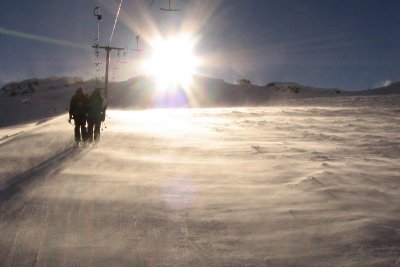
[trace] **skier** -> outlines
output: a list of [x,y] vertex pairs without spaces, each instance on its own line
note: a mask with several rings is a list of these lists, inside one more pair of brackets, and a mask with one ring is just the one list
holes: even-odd
[[79,87],[76,92],[72,97],[70,101],[69,118],[68,122],[71,123],[71,119],[74,119],[75,126],[74,131],[75,137],[75,141],[78,146],[80,142],[85,142],[87,136],[86,127],[86,119],[87,107],[88,99],[83,90],[83,87]]
[[101,124],[105,119],[105,112],[107,107],[105,98],[101,95],[100,88],[96,88],[89,97],[88,100],[88,109],[87,113],[88,129],[88,142],[91,143],[93,142],[93,136],[95,141],[97,144],[100,140],[100,130]]

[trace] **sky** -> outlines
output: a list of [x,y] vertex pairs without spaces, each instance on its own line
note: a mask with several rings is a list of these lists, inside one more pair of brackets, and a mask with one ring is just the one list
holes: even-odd
[[[180,34],[190,35],[195,41],[195,54],[205,62],[198,70],[199,74],[222,79],[233,83],[242,78],[250,80],[253,84],[264,85],[270,82],[289,81],[317,87],[359,90],[383,86],[400,80],[400,28],[400,1],[396,0],[281,0],[277,1],[261,0],[171,0],[172,7],[181,10],[177,12],[164,12],[159,9],[168,6],[168,0],[146,0],[123,0],[111,42],[110,37],[121,0],[15,0],[2,2],[0,12],[0,59],[1,63],[0,84],[35,77],[41,78],[51,76],[78,76],[89,79],[101,76],[104,70],[96,71],[94,43],[97,36],[97,22],[92,10],[99,5],[103,18],[100,23],[99,44],[131,49],[136,47],[136,36],[139,35],[139,47],[143,52],[128,51],[118,56],[116,50],[111,53],[110,80],[125,80],[141,74],[140,63],[150,53],[154,39],[158,36],[165,38]],[[100,51],[100,61],[104,63],[104,52]]]

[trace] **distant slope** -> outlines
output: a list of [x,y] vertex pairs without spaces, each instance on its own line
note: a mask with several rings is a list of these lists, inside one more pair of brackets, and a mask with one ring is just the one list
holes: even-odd
[[6,83],[0,90],[0,127],[17,124],[25,122],[34,121],[58,115],[66,112],[69,105],[69,99],[78,86],[84,85],[83,81],[79,78],[61,77],[52,77],[44,79],[30,79],[19,82]]
[[337,88],[327,89],[301,85],[294,82],[275,82],[262,86],[247,84],[242,84],[238,85],[227,83],[221,79],[196,76],[190,89],[179,88],[172,91],[157,91],[154,82],[145,77],[137,77],[123,82],[111,84],[109,93],[111,105],[119,107],[139,107],[143,108],[154,107],[203,107],[226,106],[237,106],[266,105],[277,102],[281,103],[289,100],[319,97],[353,96],[360,95],[371,95],[400,94],[400,88],[399,83],[393,85],[389,87],[360,91],[344,91]]
[[[294,100],[318,97],[326,97],[368,95],[400,94],[400,82],[385,87],[360,91],[343,91],[337,88],[325,89],[306,86],[293,82],[275,82],[262,86],[254,85],[247,83],[238,85],[227,83],[221,79],[210,78],[201,76],[195,76],[191,88],[177,88],[173,90],[158,90],[153,80],[147,77],[137,77],[121,82],[113,82],[109,83],[108,101],[109,107],[130,109],[135,108],[176,107],[206,107],[229,106],[247,106],[279,104]],[[67,112],[69,105],[69,100],[79,86],[83,86],[88,94],[96,87],[96,81],[85,81],[75,77],[51,77],[44,79],[30,79],[19,82],[8,83],[0,89],[0,127],[31,121],[58,115]]]
[[396,94],[400,94],[400,82],[395,82],[397,83],[392,83],[391,85],[383,87],[372,89],[360,91],[356,91],[357,95],[381,95]]
[[0,95],[5,96],[3,95],[13,96],[24,95],[28,95],[32,94],[36,92],[40,92],[52,90],[57,89],[64,87],[74,86],[84,81],[80,78],[76,77],[50,77],[43,79],[35,79],[37,78],[28,79],[18,82],[12,82],[8,83],[1,87],[0,91]]

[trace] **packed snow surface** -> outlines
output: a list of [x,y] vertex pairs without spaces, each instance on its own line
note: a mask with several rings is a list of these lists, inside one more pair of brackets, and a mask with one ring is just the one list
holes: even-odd
[[202,109],[167,109],[135,111],[109,110],[99,148],[72,148],[73,128],[67,122],[67,114],[48,120],[14,127],[0,128],[0,262],[5,266],[399,266],[400,259],[400,95],[304,99],[293,101],[288,106]]

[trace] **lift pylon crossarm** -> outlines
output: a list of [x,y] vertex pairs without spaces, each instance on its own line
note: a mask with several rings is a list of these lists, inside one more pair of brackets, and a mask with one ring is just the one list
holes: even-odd
[[109,50],[107,51],[116,50],[123,50],[126,48],[113,47],[109,46],[105,46],[93,45],[92,48],[105,49],[106,51]]
[[160,8],[161,10],[169,12],[176,12],[181,10],[179,9],[174,9]]
[[169,12],[173,12],[180,11],[180,9],[175,9],[171,8],[171,0],[167,1],[169,2],[169,4],[168,8],[160,8],[161,10]]

